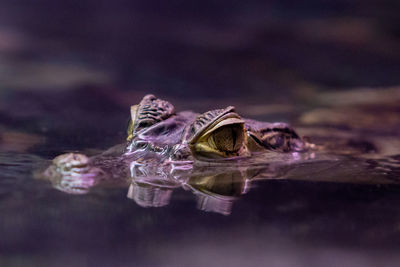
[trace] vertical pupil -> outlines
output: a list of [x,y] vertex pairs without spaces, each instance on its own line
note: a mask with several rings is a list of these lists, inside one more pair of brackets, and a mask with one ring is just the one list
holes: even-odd
[[217,149],[221,151],[234,152],[235,152],[239,150],[242,144],[244,139],[242,127],[241,125],[228,125],[230,126],[225,126],[220,128],[213,133],[212,137],[216,146]]

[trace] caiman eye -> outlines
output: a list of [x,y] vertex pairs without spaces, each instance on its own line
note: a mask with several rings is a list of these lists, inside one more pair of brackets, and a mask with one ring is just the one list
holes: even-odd
[[245,146],[245,141],[246,137],[244,127],[244,122],[239,115],[235,113],[233,107],[229,107],[225,109],[209,111],[197,117],[189,131],[188,143],[194,156],[199,156],[203,159],[208,158],[224,158],[247,155],[247,150]]
[[241,147],[243,143],[244,139],[244,133],[242,125],[227,125],[229,126],[224,126],[218,129],[209,136],[208,142],[211,146],[219,151],[227,153],[233,153],[238,151]]

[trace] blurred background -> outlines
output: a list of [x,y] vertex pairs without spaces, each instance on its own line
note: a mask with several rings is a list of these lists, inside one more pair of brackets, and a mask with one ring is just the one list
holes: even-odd
[[80,1],[18,0],[0,2],[1,90],[21,89],[59,90],[80,86],[112,86],[122,90],[151,91],[155,93],[183,97],[198,97],[223,96],[238,97],[257,94],[256,98],[276,95],[276,91],[288,93],[309,86],[340,89],[357,86],[384,86],[398,84],[400,79],[398,69],[400,60],[399,41],[400,35],[399,2],[394,0],[372,1],[345,0],[304,2],[285,0],[279,1],[180,1]]
[[[400,38],[399,1],[393,0],[349,0],[300,2],[291,0],[265,1],[117,1],[88,0],[82,1],[15,0],[0,2],[0,120],[14,129],[24,129],[40,135],[57,136],[67,149],[84,145],[106,147],[123,137],[128,117],[127,109],[149,92],[168,99],[179,109],[191,108],[199,112],[228,105],[246,105],[239,113],[257,118],[260,114],[275,113],[266,119],[290,121],[297,108],[318,101],[312,97],[321,92],[342,92],[355,87],[371,87],[375,90],[400,84]],[[73,127],[80,137],[68,140]],[[100,139],[93,136],[94,131],[104,132]]]

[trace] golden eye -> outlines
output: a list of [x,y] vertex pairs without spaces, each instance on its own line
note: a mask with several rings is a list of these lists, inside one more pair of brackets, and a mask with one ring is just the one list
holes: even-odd
[[244,139],[244,133],[242,125],[228,125],[220,128],[216,130],[209,136],[208,142],[211,146],[219,151],[223,152],[232,153],[237,152],[241,147],[243,143]]
[[235,113],[233,107],[227,107],[226,109],[212,110],[198,116],[187,131],[189,137],[187,142],[194,157],[205,160],[215,158],[227,158],[239,156],[248,156],[249,153],[245,144],[247,137],[244,125],[245,121],[241,119],[239,115]]
[[222,157],[224,158],[242,155],[244,155],[243,146],[245,142],[245,134],[243,124],[238,123],[221,126],[209,132],[200,138],[196,143],[192,145],[192,150],[195,156],[200,155],[206,158],[215,158]]

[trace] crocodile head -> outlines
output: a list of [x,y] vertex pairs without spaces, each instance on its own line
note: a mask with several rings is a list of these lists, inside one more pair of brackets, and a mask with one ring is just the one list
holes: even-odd
[[[44,172],[39,172],[38,176],[50,180],[55,188],[73,194],[83,194],[88,192],[90,188],[100,183],[117,183],[126,184],[128,180],[138,181],[145,177],[146,181],[155,177],[157,181],[166,181],[174,183],[184,177],[195,177],[198,172],[204,175],[205,169],[199,170],[200,165],[206,166],[222,164],[221,171],[232,166],[239,168],[235,172],[251,165],[248,161],[257,162],[257,154],[273,151],[278,153],[269,153],[277,162],[289,162],[286,153],[304,150],[309,146],[286,124],[261,122],[242,118],[232,106],[222,109],[211,110],[202,114],[186,111],[176,113],[173,105],[152,95],[146,95],[140,103],[131,107],[131,118],[127,132],[127,142],[123,145],[123,149],[111,149],[99,155],[90,158],[83,154],[77,153],[69,153],[58,156]],[[142,189],[139,182],[132,192],[141,192],[136,196],[141,196],[150,187],[146,184]],[[206,177],[215,177],[211,180],[223,180],[220,175],[215,175],[213,169],[212,173]],[[225,164],[234,159],[241,159],[242,163]],[[163,204],[159,198],[155,198],[155,203]],[[192,187],[193,191],[199,183],[195,182]]]
[[143,156],[154,155],[172,160],[201,160],[212,161],[218,159],[222,159],[238,157],[250,157],[253,153],[263,151],[278,151],[282,152],[299,151],[306,149],[305,143],[290,126],[284,123],[270,123],[244,119],[236,112],[234,107],[230,106],[226,108],[213,110],[200,114],[187,111],[176,113],[172,104],[166,101],[157,98],[153,95],[146,95],[140,103],[131,107],[131,118],[127,132],[127,143],[126,154],[139,153]]

